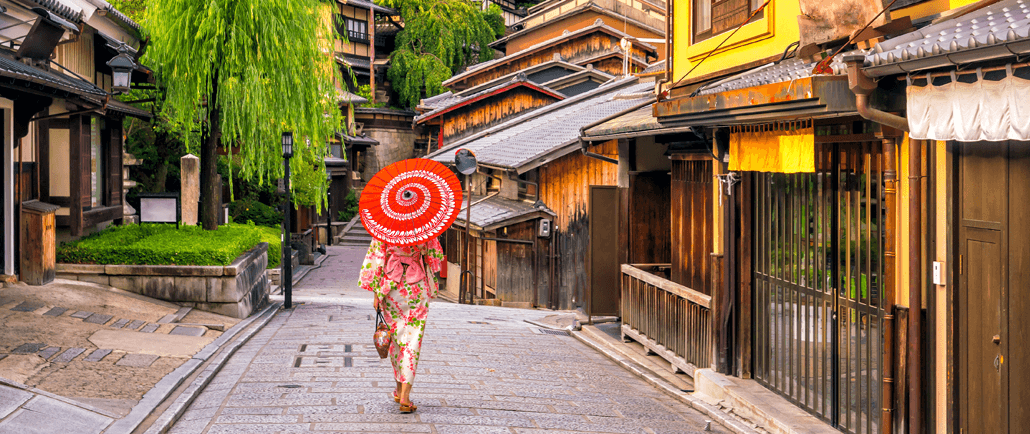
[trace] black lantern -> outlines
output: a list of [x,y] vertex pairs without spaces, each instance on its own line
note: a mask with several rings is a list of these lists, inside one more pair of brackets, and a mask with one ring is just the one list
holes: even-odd
[[293,142],[293,137],[292,132],[283,132],[282,135],[282,149],[284,158],[291,158],[293,154],[293,148],[292,150]]
[[134,60],[128,53],[128,48],[123,44],[118,47],[119,54],[106,63],[112,70],[112,87],[115,92],[124,93],[129,91],[131,86],[131,75],[137,66]]

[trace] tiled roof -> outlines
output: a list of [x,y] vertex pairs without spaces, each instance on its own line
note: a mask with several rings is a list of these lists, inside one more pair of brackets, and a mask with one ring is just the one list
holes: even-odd
[[[542,48],[559,43],[564,40],[569,39],[601,29],[620,37],[630,37],[632,36],[617,29],[607,25],[599,18],[594,24],[562,35],[543,42],[539,43],[515,53],[496,59],[470,66],[463,72],[453,76],[442,84],[447,87],[453,83],[461,80],[475,73],[506,62],[511,60],[536,51]],[[654,46],[646,43],[638,42],[634,45],[653,51],[657,50]],[[615,47],[620,50],[622,48]]]
[[119,11],[111,4],[103,0],[94,0],[98,7],[105,12],[105,14],[118,21],[138,32],[142,31],[140,25]]
[[[817,63],[804,61],[796,58],[791,58],[778,63],[770,63],[715,82],[710,83],[702,86],[696,91],[697,95],[707,95],[721,92],[774,83],[778,83],[810,77]],[[864,53],[864,51],[857,50],[840,54],[836,56],[830,66],[835,75],[846,74],[846,67],[842,59],[847,55]]]
[[23,81],[46,87],[87,97],[95,100],[107,95],[105,91],[88,82],[64,74],[47,71],[27,65],[6,56],[0,55],[0,76]]
[[367,137],[363,135],[359,136],[353,136],[338,132],[336,135],[338,139],[342,140],[348,144],[354,144],[375,146],[380,144],[377,140]]
[[354,105],[366,103],[369,101],[366,98],[344,90],[337,87],[337,93],[339,100],[339,102]]
[[377,5],[373,2],[368,0],[346,0],[345,4],[366,9],[372,10],[376,12],[385,14],[390,15],[398,15],[398,12],[394,9],[381,6]]
[[470,149],[476,154],[478,162],[490,166],[528,170],[567,153],[572,145],[578,142],[581,127],[615,114],[654,97],[651,92],[655,84],[648,82],[641,83],[635,78],[626,78],[600,87],[594,90],[511,119],[504,123],[457,142],[431,154],[429,158],[446,163],[451,161],[453,149],[461,147]]
[[351,68],[355,68],[370,69],[371,65],[370,61],[368,59],[356,58],[354,57],[337,55],[335,58],[338,63],[344,64]]
[[662,128],[662,126],[653,115],[652,109],[653,103],[640,108],[632,112],[623,115],[619,117],[610,119],[598,125],[584,131],[584,137],[600,136],[656,130]]
[[415,122],[417,123],[434,117],[457,106],[473,102],[478,99],[482,98],[499,91],[504,91],[518,87],[523,87],[535,90],[541,93],[550,94],[559,100],[564,99],[566,95],[530,81],[523,76],[518,76],[508,81],[486,89],[470,94],[464,92],[457,94],[450,94],[450,96],[441,100],[434,101],[435,108],[416,117]]
[[110,99],[108,103],[107,109],[113,111],[144,120],[148,120],[153,117],[152,113],[148,111],[114,99]]
[[650,65],[637,75],[648,75],[666,71],[666,60],[661,60]]
[[873,52],[867,55],[865,63],[867,74],[874,76],[881,76],[1009,57],[1024,55],[1030,53],[1030,0],[1006,0],[962,16],[925,27],[919,30],[884,41],[875,46]]
[[[542,212],[554,216],[554,212],[541,203],[539,209],[530,201],[506,199],[496,195],[485,199],[481,197],[472,197],[473,204],[469,212],[472,225],[481,228],[487,228],[536,212]],[[467,197],[463,203],[457,219],[463,227],[466,215],[465,209],[469,206]]]
[[60,17],[75,23],[81,22],[82,17],[82,13],[80,10],[76,10],[66,5],[59,0],[27,0],[59,16]]

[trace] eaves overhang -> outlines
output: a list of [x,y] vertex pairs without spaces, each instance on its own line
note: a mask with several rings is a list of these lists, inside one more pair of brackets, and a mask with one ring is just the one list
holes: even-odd
[[[656,103],[654,107],[654,115],[663,126],[688,126],[697,127],[747,124],[790,119],[823,117],[853,113],[857,112],[854,94],[849,90],[847,76],[814,76],[783,82],[773,83],[699,96],[675,98]],[[889,96],[886,92],[875,92],[881,96],[873,99],[886,101]]]

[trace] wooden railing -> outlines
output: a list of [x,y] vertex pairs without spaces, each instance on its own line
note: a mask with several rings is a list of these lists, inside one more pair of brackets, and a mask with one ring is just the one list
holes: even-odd
[[667,360],[675,367],[690,375],[698,368],[708,368],[711,364],[712,350],[711,297],[661,277],[657,274],[667,275],[670,264],[622,264],[622,336],[632,339]]

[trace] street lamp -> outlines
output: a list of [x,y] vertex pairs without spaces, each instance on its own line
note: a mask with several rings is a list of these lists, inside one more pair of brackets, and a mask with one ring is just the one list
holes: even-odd
[[327,227],[327,244],[332,247],[333,236],[332,219],[333,215],[332,214],[333,212],[331,199],[332,179],[332,174],[331,169],[327,168],[326,172],[327,188],[327,216],[328,220]]
[[292,265],[291,240],[291,230],[290,217],[292,205],[291,200],[290,159],[293,154],[293,137],[292,132],[284,132],[282,135],[282,153],[284,160],[284,166],[285,172],[284,177],[285,195],[286,199],[283,219],[284,225],[283,246],[282,277],[285,299],[285,308],[292,308]]
[[133,59],[128,53],[128,49],[125,44],[121,44],[118,49],[119,54],[106,63],[112,70],[112,89],[116,92],[121,93],[125,93],[129,91],[131,86],[130,82],[132,72],[136,69],[137,65]]

